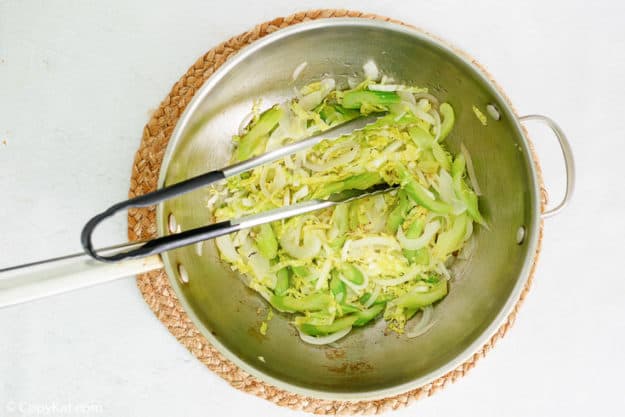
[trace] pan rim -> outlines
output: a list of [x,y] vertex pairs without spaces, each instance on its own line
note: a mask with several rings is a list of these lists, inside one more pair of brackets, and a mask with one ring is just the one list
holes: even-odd
[[[163,187],[170,161],[187,125],[207,94],[235,67],[256,51],[282,39],[302,32],[318,30],[330,26],[359,26],[374,29],[399,32],[414,37],[416,41],[429,43],[453,55],[472,71],[490,90],[494,97],[506,106],[502,110],[509,114],[511,123],[522,139],[523,153],[527,156],[531,196],[531,221],[527,226],[527,249],[525,261],[514,286],[502,308],[488,326],[479,336],[452,359],[441,366],[422,376],[405,383],[374,390],[354,392],[336,392],[313,389],[289,383],[268,374],[246,362],[233,353],[208,330],[194,312],[181,290],[167,252],[162,255],[169,281],[186,313],[201,333],[222,355],[242,369],[260,380],[290,392],[325,400],[335,400],[356,401],[381,399],[404,393],[427,384],[455,369],[466,361],[488,342],[499,329],[516,305],[530,275],[539,240],[539,231],[541,222],[540,190],[537,170],[529,141],[512,106],[500,87],[495,84],[487,73],[464,53],[453,47],[421,31],[398,24],[363,18],[329,18],[296,24],[277,31],[258,40],[243,48],[217,69],[196,93],[175,126],[165,152],[158,180],[158,188]],[[162,236],[165,232],[163,220],[163,203],[157,207],[157,233]]]

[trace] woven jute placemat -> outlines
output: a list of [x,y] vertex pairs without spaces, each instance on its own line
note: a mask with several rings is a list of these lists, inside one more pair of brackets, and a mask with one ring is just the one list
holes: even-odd
[[[514,322],[520,307],[531,286],[540,250],[543,228],[541,223],[539,241],[530,275],[517,303],[505,321],[488,342],[465,362],[452,371],[428,384],[399,395],[378,400],[349,402],[315,399],[285,391],[258,380],[225,358],[204,338],[186,314],[169,283],[165,270],[155,271],[138,276],[137,281],[139,289],[149,306],[171,333],[205,365],[236,388],[283,406],[316,414],[377,414],[406,406],[422,397],[431,395],[464,375],[475,366],[476,362],[490,351],[498,340],[504,336]],[[257,25],[251,30],[233,38],[213,48],[195,62],[176,84],[154,113],[144,129],[141,143],[134,160],[130,185],[129,197],[134,197],[155,190],[164,153],[172,132],[182,112],[200,87],[227,59],[243,47],[279,29],[305,21],[323,18],[352,17],[390,21],[419,30],[402,22],[382,16],[347,10],[326,9],[301,12]],[[131,209],[128,218],[128,232],[130,240],[149,239],[157,236],[155,208]],[[534,158],[540,178],[543,210],[547,197],[535,153]],[[454,48],[459,53],[471,60],[492,80],[491,76],[473,59],[465,53]]]

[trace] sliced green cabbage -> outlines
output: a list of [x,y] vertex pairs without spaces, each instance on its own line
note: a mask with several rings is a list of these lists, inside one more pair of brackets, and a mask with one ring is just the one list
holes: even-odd
[[280,296],[284,295],[290,287],[291,273],[288,267],[283,267],[275,273],[277,278],[276,283],[274,290],[275,295]]
[[406,193],[403,189],[398,192],[398,200],[395,206],[392,211],[388,215],[386,223],[387,231],[392,234],[395,234],[398,228],[403,222],[410,208],[410,202]]
[[371,108],[382,108],[389,105],[398,103],[402,100],[396,93],[392,92],[376,91],[355,90],[346,92],[343,96],[342,104],[345,109],[362,109],[362,107],[368,106]]
[[278,247],[278,243],[275,237],[274,233],[270,224],[264,224],[259,226],[259,230],[256,237],[256,244],[262,256],[266,259],[271,260],[277,256]]
[[282,109],[277,105],[262,113],[258,120],[249,130],[245,135],[240,138],[236,153],[236,157],[239,161],[244,160],[255,154],[262,153],[261,149],[263,142],[267,139],[269,134],[278,123],[282,115]]
[[352,202],[219,238],[216,242],[221,257],[232,269],[244,274],[246,283],[260,294],[279,312],[290,314],[304,341],[317,344],[336,340],[355,328],[367,325],[383,315],[389,329],[402,333],[405,323],[419,311],[443,299],[449,290],[449,262],[471,236],[473,223],[486,224],[479,210],[478,198],[467,182],[466,163],[463,154],[451,155],[444,142],[454,127],[455,115],[451,104],[431,102],[426,90],[418,87],[378,83],[369,78],[352,89],[340,90],[333,79],[324,79],[302,88],[295,99],[272,107],[256,117],[236,140],[233,162],[248,158],[372,112],[385,113],[373,125],[333,141],[323,141],[311,149],[234,177],[211,191],[214,220],[219,221],[256,213],[308,199],[323,198],[340,191],[368,188],[381,183],[399,186],[399,190]]
[[447,103],[442,103],[439,109],[442,117],[442,121],[440,133],[439,141],[443,141],[448,135],[451,131],[453,127],[455,120],[455,114],[453,109],[451,105]]

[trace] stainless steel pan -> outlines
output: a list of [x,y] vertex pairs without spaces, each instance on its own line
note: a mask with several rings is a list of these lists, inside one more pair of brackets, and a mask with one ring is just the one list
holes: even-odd
[[[292,97],[292,72],[301,62],[309,62],[297,83],[309,83],[327,72],[345,84],[347,77],[359,72],[366,60],[374,59],[383,72],[404,83],[425,86],[440,99],[452,103],[457,115],[456,126],[448,140],[452,152],[458,152],[461,141],[470,150],[483,194],[480,204],[491,230],[477,229],[474,255],[458,269],[459,275],[451,285],[450,294],[436,308],[436,324],[428,334],[412,340],[384,334],[384,322],[355,331],[336,345],[346,353],[340,360],[326,352],[328,348],[302,344],[285,316],[274,317],[265,338],[258,337],[258,309],[268,308],[260,297],[245,287],[238,276],[219,260],[213,243],[206,243],[203,257],[192,246],[121,264],[98,264],[80,257],[65,259],[50,273],[50,263],[33,268],[28,274],[5,274],[0,281],[0,303],[9,304],[80,287],[164,266],[177,296],[196,326],[225,356],[250,373],[276,386],[315,397],[350,400],[379,398],[403,392],[426,383],[455,368],[481,347],[503,322],[518,299],[534,261],[542,219],[561,210],[570,199],[574,180],[573,160],[568,143],[558,126],[545,116],[517,117],[500,91],[479,67],[441,42],[419,32],[398,25],[362,19],[328,19],[296,25],[267,36],[243,50],[216,71],[191,101],[171,137],[161,171],[160,188],[226,165],[230,155],[230,138],[254,99],[260,96],[268,103]],[[567,187],[564,199],[548,211],[541,211],[540,180],[521,122],[538,120],[550,127],[561,145],[567,171]],[[157,206],[158,233],[168,236],[171,218],[185,230],[206,224],[209,217],[205,204],[205,190],[198,190]],[[483,126],[472,113],[472,105],[491,108],[487,126]]]

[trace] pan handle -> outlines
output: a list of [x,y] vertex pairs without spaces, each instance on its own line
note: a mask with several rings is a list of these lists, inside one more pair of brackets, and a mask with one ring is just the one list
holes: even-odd
[[161,259],[158,255],[154,255],[140,259],[127,260],[117,263],[104,263],[94,260],[86,253],[80,253],[4,269],[0,269],[0,308],[79,289],[162,268],[163,264]]
[[543,219],[559,213],[570,201],[573,194],[575,183],[575,165],[572,150],[569,141],[564,133],[557,123],[547,116],[541,115],[527,115],[519,118],[520,122],[533,121],[538,121],[550,128],[558,140],[565,163],[566,177],[566,187],[565,194],[561,202],[552,208],[546,209],[542,214]]

